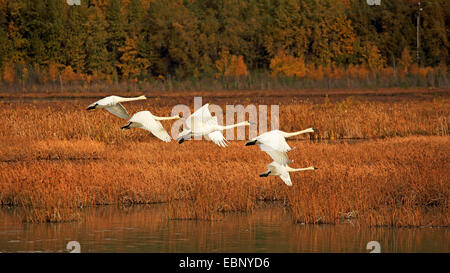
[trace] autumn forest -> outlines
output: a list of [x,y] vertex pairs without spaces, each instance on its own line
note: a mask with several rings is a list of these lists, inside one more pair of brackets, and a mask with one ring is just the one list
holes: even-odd
[[81,6],[69,6],[65,0],[19,1],[0,0],[0,67],[1,83],[6,90],[26,90],[42,86],[54,87],[68,86],[95,89],[93,83],[112,84],[146,84],[163,87],[169,83],[189,83],[177,87],[200,89],[206,86],[239,89],[247,88],[264,89],[284,86],[301,87],[402,87],[419,86],[448,87],[449,42],[448,35],[450,4],[447,0],[423,0],[420,24],[420,49],[417,55],[416,38],[417,0],[383,1],[380,6],[369,6],[364,0],[307,0],[303,1],[287,0],[240,1],[224,0],[149,1],[141,0],[81,0]]

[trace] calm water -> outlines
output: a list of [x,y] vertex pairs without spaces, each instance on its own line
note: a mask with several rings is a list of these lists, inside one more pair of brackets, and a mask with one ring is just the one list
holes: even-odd
[[273,207],[258,209],[252,215],[236,214],[225,215],[221,221],[168,220],[166,205],[154,205],[150,206],[136,206],[125,209],[108,207],[85,209],[82,213],[82,221],[74,223],[44,224],[22,224],[22,215],[18,209],[0,209],[0,252],[68,252],[65,247],[69,241],[78,241],[81,246],[81,252],[369,252],[366,248],[368,241],[378,241],[381,246],[381,252],[449,252],[449,228],[443,228],[363,228],[353,224],[330,225],[309,225],[293,224],[289,215],[283,208]]

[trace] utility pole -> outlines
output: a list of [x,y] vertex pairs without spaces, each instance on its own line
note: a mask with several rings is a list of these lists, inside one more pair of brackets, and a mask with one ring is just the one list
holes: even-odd
[[417,23],[417,56],[417,63],[419,67],[420,65],[420,56],[419,52],[420,48],[420,13],[422,10],[421,6],[421,2],[419,0],[418,4],[418,8]]

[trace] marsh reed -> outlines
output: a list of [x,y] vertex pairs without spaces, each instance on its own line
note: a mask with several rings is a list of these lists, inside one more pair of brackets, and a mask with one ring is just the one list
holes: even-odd
[[[207,141],[190,141],[180,145],[175,142],[164,144],[143,130],[131,130],[124,132],[119,129],[125,122],[104,111],[90,112],[85,111],[88,100],[58,101],[0,101],[0,139],[3,144],[0,148],[0,205],[24,207],[24,220],[30,222],[48,222],[75,221],[79,219],[78,209],[91,206],[106,205],[128,206],[134,204],[168,203],[170,219],[192,219],[217,220],[226,212],[253,212],[260,201],[267,202],[278,201],[291,212],[293,221],[300,223],[338,223],[355,220],[373,226],[449,226],[448,199],[450,194],[449,173],[450,136],[448,136],[450,109],[447,98],[436,98],[417,101],[405,99],[393,102],[364,100],[360,98],[348,97],[337,101],[324,100],[320,103],[293,101],[284,97],[280,102],[281,130],[292,131],[312,126],[320,130],[320,136],[303,136],[288,142],[297,148],[288,155],[295,161],[290,166],[297,167],[317,166],[317,171],[291,174],[294,186],[288,187],[277,177],[262,178],[258,176],[272,160],[256,147],[245,147],[243,141],[233,141],[225,150]],[[172,109],[166,100],[149,100],[126,106],[130,113],[147,109],[158,115],[167,115]],[[304,141],[310,137],[328,139],[351,138],[377,138],[352,144]],[[165,128],[170,130],[170,123],[164,123]]]

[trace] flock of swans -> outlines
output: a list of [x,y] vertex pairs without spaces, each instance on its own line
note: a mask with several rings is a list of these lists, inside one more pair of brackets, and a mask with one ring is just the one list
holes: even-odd
[[[291,148],[286,141],[286,138],[302,134],[317,132],[312,127],[308,129],[296,132],[289,133],[278,130],[273,130],[262,134],[246,142],[245,146],[257,145],[274,160],[267,167],[267,171],[259,175],[260,177],[275,176],[280,176],[286,185],[292,186],[292,182],[290,178],[289,172],[294,172],[312,170],[318,169],[313,167],[295,169],[288,166],[291,161],[286,153],[296,148]],[[126,98],[118,96],[108,96],[93,103],[87,107],[87,110],[104,109],[120,118],[128,120],[128,124],[121,127],[122,130],[133,128],[141,128],[148,131],[161,140],[169,143],[172,139],[159,121],[181,119],[179,115],[168,117],[159,117],[154,115],[148,111],[141,111],[136,113],[131,117],[121,103],[130,101],[145,100],[145,96]],[[207,103],[186,118],[185,125],[186,125],[176,139],[180,144],[195,137],[202,136],[218,145],[222,147],[226,147],[228,142],[222,134],[223,130],[244,126],[249,126],[254,123],[246,121],[232,125],[224,126],[219,125],[216,116],[212,116],[210,112]]]

